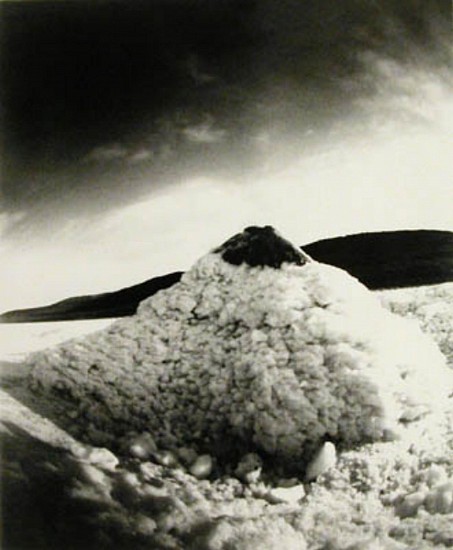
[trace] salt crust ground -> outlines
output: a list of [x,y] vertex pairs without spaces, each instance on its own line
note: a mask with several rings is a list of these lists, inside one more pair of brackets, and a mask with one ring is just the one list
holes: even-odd
[[[313,482],[303,484],[305,495],[300,501],[272,499],[272,488],[283,482],[275,478],[245,482],[227,475],[220,478],[198,479],[181,469],[164,466],[155,461],[119,456],[119,464],[108,454],[89,452],[50,419],[55,417],[55,404],[30,395],[24,383],[25,370],[10,364],[3,376],[2,400],[4,473],[3,495],[9,504],[17,504],[12,515],[4,508],[11,529],[17,528],[27,535],[27,524],[32,524],[33,548],[49,548],[50,538],[67,548],[141,548],[227,550],[265,548],[351,550],[453,548],[453,403],[445,414],[425,417],[407,426],[398,441],[371,444],[340,454],[337,464]],[[424,330],[436,340],[453,368],[453,284],[379,293],[387,306],[394,311],[418,320]],[[51,486],[60,488],[48,502],[44,497]],[[52,523],[52,529],[47,531],[45,521]],[[27,498],[35,505],[27,506]]]

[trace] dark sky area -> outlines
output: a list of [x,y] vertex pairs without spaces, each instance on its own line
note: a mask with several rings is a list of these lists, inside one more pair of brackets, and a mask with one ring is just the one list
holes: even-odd
[[373,87],[360,60],[360,54],[371,51],[403,60],[426,57],[441,65],[450,62],[442,47],[449,38],[451,5],[449,0],[215,0],[92,1],[8,2],[0,3],[1,27],[2,132],[2,210],[6,213],[22,212],[46,214],[50,211],[104,208],[149,192],[189,169],[202,173],[219,171],[244,172],[254,163],[250,137],[271,123],[285,133],[311,127],[322,133],[351,107],[353,97],[373,93]]

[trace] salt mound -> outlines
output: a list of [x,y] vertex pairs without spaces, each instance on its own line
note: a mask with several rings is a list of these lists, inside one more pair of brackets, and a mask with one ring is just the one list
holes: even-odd
[[131,431],[150,432],[161,447],[192,446],[219,456],[230,453],[232,449],[259,450],[279,460],[282,465],[301,465],[327,439],[346,447],[390,436],[401,422],[413,421],[444,406],[453,386],[452,376],[435,344],[412,323],[386,311],[364,285],[340,269],[315,262],[268,227],[251,227],[200,259],[177,284],[143,301],[135,316],[119,320],[106,329],[35,354],[27,360],[32,366],[31,387],[71,400],[75,417],[85,440],[103,434],[106,444],[114,445]]

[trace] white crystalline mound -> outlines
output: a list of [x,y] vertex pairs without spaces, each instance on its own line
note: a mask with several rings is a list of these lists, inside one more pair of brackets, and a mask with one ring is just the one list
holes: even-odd
[[220,455],[229,447],[256,448],[276,456],[284,462],[296,463],[329,439],[347,446],[381,438],[400,421],[408,421],[442,408],[453,388],[452,374],[434,343],[413,324],[388,312],[365,287],[342,270],[312,261],[299,265],[284,262],[280,268],[229,264],[216,251],[200,259],[178,284],[142,302],[135,316],[117,321],[107,329],[30,356],[32,387],[63,396],[75,404],[79,425],[94,426],[108,437],[112,444],[130,430],[151,432],[160,445],[194,445]]

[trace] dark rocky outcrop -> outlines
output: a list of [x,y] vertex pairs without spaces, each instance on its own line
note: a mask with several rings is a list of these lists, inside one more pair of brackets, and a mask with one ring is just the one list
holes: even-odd
[[220,253],[225,262],[235,265],[239,265],[245,263],[252,267],[263,266],[278,268],[284,263],[292,263],[298,265],[304,265],[309,259],[302,251],[294,247],[290,242],[283,238],[270,226],[261,227],[251,226],[246,228],[243,232],[236,235],[229,239],[213,252]]

